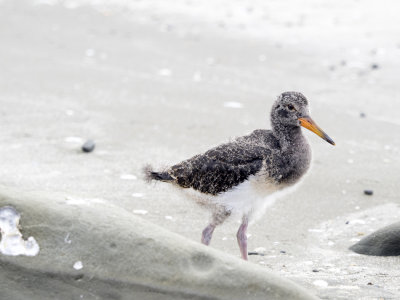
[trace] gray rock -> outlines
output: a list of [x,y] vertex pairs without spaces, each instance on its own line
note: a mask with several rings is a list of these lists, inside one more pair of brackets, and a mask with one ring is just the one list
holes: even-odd
[[375,69],[374,70],[379,68],[379,65],[375,63],[371,64],[371,69]]
[[87,140],[82,146],[82,151],[85,152],[92,152],[94,150],[95,146],[95,145],[94,141],[90,140]]
[[350,247],[350,250],[360,254],[379,256],[396,256],[400,255],[400,222],[391,225],[383,228],[369,235],[354,245]]
[[[187,299],[314,299],[316,298],[295,284],[270,273],[258,266],[189,240],[150,223],[117,206],[87,199],[85,204],[57,195],[47,196],[43,193],[35,193],[24,194],[1,186],[0,206],[11,205],[21,214],[21,224],[23,235],[34,236],[40,245],[40,253],[34,257],[23,257],[0,256],[0,286],[2,299]],[[82,268],[74,268],[75,262],[82,262]]]

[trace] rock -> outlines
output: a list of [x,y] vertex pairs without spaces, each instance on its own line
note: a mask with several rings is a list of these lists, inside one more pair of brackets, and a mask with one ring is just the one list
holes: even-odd
[[26,294],[31,299],[145,299],[259,299],[317,299],[304,289],[289,281],[271,273],[257,265],[187,239],[148,222],[111,203],[92,203],[88,205],[70,205],[65,199],[65,195],[38,193],[31,192],[27,194],[2,186],[0,186],[0,206],[11,205],[23,216],[20,223],[23,235],[35,237],[40,245],[40,254],[34,257],[17,257],[0,255],[0,286],[2,299],[26,299]]
[[365,118],[366,116],[367,115],[363,112],[361,112],[360,115],[361,118]]
[[83,152],[87,152],[88,153],[93,151],[95,147],[95,145],[94,141],[90,140],[87,140],[82,146],[82,150]]
[[400,222],[391,225],[383,228],[367,236],[354,245],[350,247],[350,250],[360,254],[379,256],[396,256],[400,255]]
[[257,252],[248,252],[248,253],[249,256],[254,255],[259,255],[263,256],[264,255]]
[[373,195],[373,190],[364,190],[364,194],[367,195]]
[[373,69],[374,70],[379,68],[379,65],[375,63],[371,64],[371,69]]

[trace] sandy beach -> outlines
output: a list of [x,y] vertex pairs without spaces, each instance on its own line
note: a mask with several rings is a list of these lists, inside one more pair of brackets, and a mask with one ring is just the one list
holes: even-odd
[[[282,198],[249,228],[249,250],[258,249],[263,255],[251,255],[248,261],[302,286],[321,299],[400,299],[398,257],[368,257],[353,253],[347,248],[373,231],[398,221],[400,216],[399,175],[400,165],[399,112],[400,108],[400,23],[396,14],[397,1],[305,1],[300,4],[293,0],[277,1],[176,1],[170,5],[160,1],[106,1],[93,4],[89,1],[0,1],[0,128],[0,184],[27,193],[63,194],[69,206],[101,206],[107,203],[196,242],[200,241],[200,235],[210,216],[208,212],[161,183],[148,185],[142,180],[141,169],[146,162],[162,168],[204,151],[220,143],[260,128],[269,128],[269,114],[272,103],[281,92],[290,90],[302,92],[309,99],[313,118],[336,142],[335,148],[307,131],[313,151],[312,169],[293,193]],[[239,220],[231,219],[215,231],[211,247],[239,257],[235,234]],[[92,153],[83,153],[79,147],[88,139],[94,140],[97,146]],[[372,196],[364,195],[366,188],[375,191]]]

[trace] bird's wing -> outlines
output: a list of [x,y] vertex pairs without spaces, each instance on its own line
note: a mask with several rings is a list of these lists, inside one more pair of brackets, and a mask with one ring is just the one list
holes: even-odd
[[271,150],[268,146],[268,144],[256,142],[253,134],[245,137],[239,138],[235,141],[221,145],[201,154],[173,166],[168,170],[168,174],[174,178],[176,183],[182,187],[186,188],[190,187],[201,192],[215,195],[219,193],[224,192],[246,180],[250,176],[255,174],[261,170],[264,160],[271,154]]

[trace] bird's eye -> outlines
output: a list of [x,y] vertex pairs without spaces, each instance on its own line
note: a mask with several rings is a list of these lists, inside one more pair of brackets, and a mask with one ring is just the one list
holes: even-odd
[[291,104],[289,104],[288,107],[289,110],[294,111],[295,109],[295,107]]

